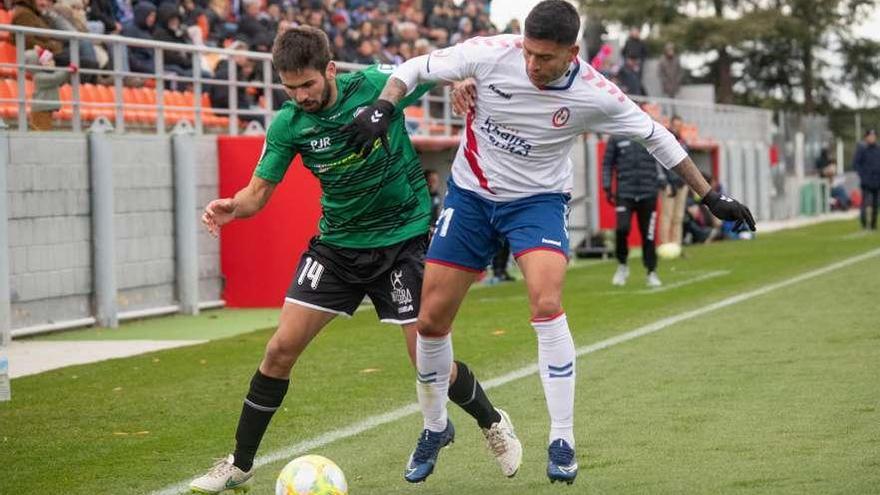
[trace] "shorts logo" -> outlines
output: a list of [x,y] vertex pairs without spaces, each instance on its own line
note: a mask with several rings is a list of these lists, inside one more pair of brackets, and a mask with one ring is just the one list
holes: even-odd
[[568,121],[570,117],[570,110],[566,107],[562,107],[553,114],[552,121],[552,125],[557,128],[563,127]]
[[390,279],[392,288],[391,293],[392,302],[400,306],[397,311],[401,313],[412,310],[412,304],[413,300],[412,295],[409,289],[405,287],[403,280],[403,274],[402,270],[393,270],[390,275]]
[[543,238],[542,237],[541,242],[545,244],[549,244],[554,246],[561,247],[562,245],[561,241],[554,240]]
[[306,280],[310,280],[310,285],[313,290],[317,289],[321,277],[324,271],[323,265],[310,257],[307,257],[304,264],[297,281],[298,285],[302,286]]

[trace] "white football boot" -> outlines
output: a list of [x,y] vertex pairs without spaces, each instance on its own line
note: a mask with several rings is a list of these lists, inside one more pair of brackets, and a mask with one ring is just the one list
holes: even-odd
[[662,283],[655,271],[652,271],[647,274],[647,286],[650,288],[658,288],[662,286]]
[[207,473],[191,482],[190,487],[191,492],[196,493],[214,495],[230,489],[235,492],[247,492],[249,489],[249,481],[253,474],[254,468],[247,472],[245,472],[233,465],[234,459],[231,453],[228,457],[218,460],[214,465]]
[[507,413],[500,409],[495,409],[501,417],[500,421],[495,423],[489,428],[482,430],[487,442],[487,446],[495,458],[505,476],[512,477],[517,473],[522,461],[522,446],[515,433],[514,428]]
[[613,286],[625,286],[626,282],[629,275],[629,269],[627,265],[619,264],[617,269],[613,277],[612,282]]

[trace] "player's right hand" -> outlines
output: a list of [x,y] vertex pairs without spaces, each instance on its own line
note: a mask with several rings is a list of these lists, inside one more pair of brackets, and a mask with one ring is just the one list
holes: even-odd
[[394,105],[386,100],[379,99],[372,105],[360,112],[351,122],[340,129],[341,134],[351,133],[346,143],[365,159],[370,154],[377,139],[380,141],[386,152],[390,155],[390,148],[388,142],[387,133],[395,111]]
[[475,107],[476,101],[476,83],[473,78],[469,78],[454,84],[451,94],[451,101],[454,114],[460,116],[466,115],[471,109]]
[[756,231],[755,221],[749,209],[744,205],[733,199],[711,190],[702,198],[702,204],[708,207],[712,214],[721,220],[732,221],[736,222],[733,230],[738,231],[742,229],[745,224],[752,231]]
[[235,205],[232,197],[212,200],[205,208],[202,218],[202,222],[213,237],[216,238],[219,236],[220,228],[234,219],[234,213]]

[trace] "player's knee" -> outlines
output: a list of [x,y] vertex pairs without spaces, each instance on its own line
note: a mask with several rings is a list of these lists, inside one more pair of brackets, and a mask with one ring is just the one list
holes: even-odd
[[550,296],[540,296],[534,300],[532,304],[532,318],[545,318],[555,316],[562,312],[561,302],[558,297]]
[[266,349],[263,362],[264,367],[274,373],[273,376],[277,376],[289,373],[293,366],[299,354],[298,350],[279,339],[272,338],[268,343]]
[[451,327],[448,323],[439,321],[438,319],[428,317],[426,318],[420,317],[418,324],[418,333],[423,336],[437,338],[447,335],[450,331]]

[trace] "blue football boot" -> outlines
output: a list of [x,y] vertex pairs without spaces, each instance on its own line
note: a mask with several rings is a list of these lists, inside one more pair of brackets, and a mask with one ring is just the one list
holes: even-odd
[[558,481],[572,484],[577,476],[578,469],[578,465],[575,459],[575,451],[564,439],[556,439],[548,446],[548,456],[547,475],[552,484]]
[[440,450],[444,447],[454,442],[455,431],[451,421],[447,419],[447,425],[445,430],[441,432],[435,432],[425,429],[420,436],[416,447],[409,459],[404,476],[406,481],[413,483],[423,482],[433,472]]

